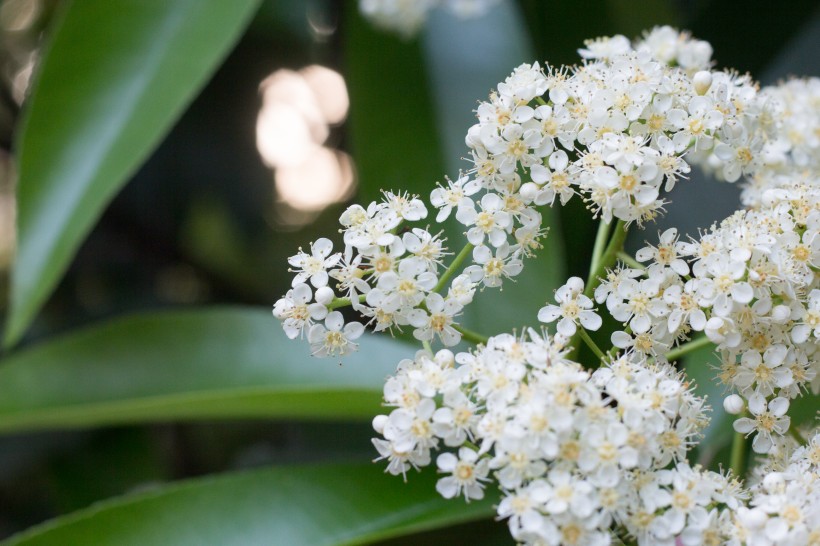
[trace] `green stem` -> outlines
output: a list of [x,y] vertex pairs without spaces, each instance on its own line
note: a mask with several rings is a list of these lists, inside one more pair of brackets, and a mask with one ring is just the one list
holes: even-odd
[[746,441],[745,436],[741,433],[735,432],[733,439],[731,450],[730,467],[735,478],[742,480],[746,469]]
[[602,362],[606,357],[604,353],[591,338],[583,327],[579,327],[577,332],[585,343],[595,354],[599,358]]
[[596,263],[596,267],[590,271],[585,288],[584,293],[587,297],[591,297],[595,289],[601,284],[601,278],[605,273],[606,269],[614,266],[617,261],[618,253],[622,251],[628,230],[624,221],[618,220],[615,225],[611,238],[606,248],[601,257]]
[[462,340],[468,341],[477,345],[480,344],[486,344],[489,338],[488,337],[473,331],[467,329],[457,325],[452,325],[455,330],[462,334]]
[[[600,248],[604,245],[600,241],[605,240],[610,225],[601,220],[596,238],[590,270],[584,291],[585,296],[592,298],[594,291],[600,284],[606,269],[612,267],[617,261],[617,253],[622,251],[628,230],[624,221],[620,220],[616,222],[610,239],[605,249],[597,260],[596,256],[600,253]],[[572,348],[568,356],[571,360],[577,358],[579,333],[578,330],[567,345]]]
[[709,345],[713,343],[707,336],[702,335],[666,353],[665,357],[667,361],[671,362],[677,360],[688,353]]
[[592,258],[591,258],[589,274],[590,276],[598,269],[598,265],[605,249],[609,234],[611,225],[602,219],[601,219],[599,223],[594,244]]
[[474,245],[467,243],[463,249],[456,256],[448,267],[444,272],[438,282],[434,287],[432,291],[438,293],[446,284],[473,250]]
[[[343,307],[350,306],[352,303],[350,298],[345,297],[341,298],[334,298],[327,307],[330,310],[334,310],[338,308]],[[366,295],[361,293],[358,297],[359,303],[364,303],[366,300]]]
[[633,269],[645,270],[645,266],[639,262],[629,254],[623,251],[617,252],[617,258],[618,258]]

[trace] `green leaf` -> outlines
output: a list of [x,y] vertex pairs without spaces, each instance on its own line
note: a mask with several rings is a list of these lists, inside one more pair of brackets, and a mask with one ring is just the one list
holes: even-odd
[[792,425],[795,426],[803,425],[814,421],[816,426],[818,418],[820,418],[820,397],[809,389],[808,392],[803,392],[801,396],[791,401],[791,403],[788,414],[791,418]]
[[340,359],[311,359],[306,340],[288,340],[269,311],[243,308],[220,308],[216,309],[139,315],[117,320],[70,334],[9,356],[0,368],[0,432],[61,427],[87,427],[132,422],[226,418],[370,419],[379,412],[384,378],[394,371],[400,359],[413,355],[412,348],[383,336],[363,336],[359,352]]
[[[346,73],[351,103],[349,123],[353,152],[357,170],[361,200],[365,203],[379,198],[381,189],[407,191],[421,195],[426,199],[436,180],[442,180],[445,173],[435,119],[434,109],[419,43],[403,41],[395,36],[377,30],[358,13],[358,2],[344,2],[344,29]],[[473,105],[467,104],[463,107],[469,110]]]
[[282,467],[187,481],[97,504],[89,508],[33,528],[4,542],[5,546],[63,545],[68,544],[123,545],[170,544],[177,546],[237,544],[336,545],[364,544],[387,538],[488,517],[493,513],[491,499],[467,504],[459,500],[444,500],[434,490],[435,473],[411,474],[405,484],[400,477],[384,474],[382,463]]
[[[684,359],[684,368],[687,375],[695,384],[695,391],[697,395],[705,397],[712,410],[710,414],[710,422],[704,432],[704,436],[696,447],[697,453],[693,460],[708,467],[717,468],[716,459],[723,449],[731,444],[734,433],[732,426],[734,418],[725,412],[722,402],[728,392],[726,387],[716,378],[720,362],[713,345],[709,345],[686,355]],[[722,462],[728,466],[728,460]]]
[[108,203],[159,142],[231,48],[252,16],[260,0],[130,0],[114,2],[107,0],[83,0],[68,3],[55,28],[27,106],[27,111],[18,142],[18,245],[11,286],[11,303],[4,341],[5,347],[16,343],[63,274],[78,247]]

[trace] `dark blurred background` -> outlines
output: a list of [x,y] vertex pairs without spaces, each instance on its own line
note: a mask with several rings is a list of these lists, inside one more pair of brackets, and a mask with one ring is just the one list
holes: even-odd
[[[799,0],[774,5],[770,2],[595,0],[583,3],[570,0],[503,2],[484,18],[462,22],[443,10],[433,12],[419,36],[406,40],[374,28],[359,15],[355,1],[266,1],[245,36],[167,137],[106,211],[29,333],[26,344],[103,319],[134,311],[186,305],[245,304],[270,307],[289,285],[285,258],[319,236],[336,233],[336,221],[345,202],[374,198],[379,188],[408,189],[427,195],[435,182],[465,167],[463,139],[475,106],[515,65],[536,59],[554,64],[578,62],[576,50],[587,38],[618,33],[633,37],[657,24],[672,24],[712,43],[717,64],[750,72],[765,84],[793,75],[819,75],[820,11],[816,2]],[[0,438],[0,537],[103,498],[173,479],[271,463],[372,458],[370,426],[339,423],[222,422],[125,427],[83,432],[44,433]],[[12,143],[32,72],[57,4],[57,0],[7,0],[0,4],[0,263],[0,311],[5,309],[7,275],[13,254],[14,165]],[[660,227],[675,225],[691,233],[737,208],[738,188],[694,178],[678,185]],[[550,237],[581,249],[591,245],[595,227],[576,199],[562,211]],[[567,274],[586,274],[586,252],[567,252]],[[435,535],[440,543],[467,538],[463,529]],[[500,527],[491,522],[470,532],[485,539]]]

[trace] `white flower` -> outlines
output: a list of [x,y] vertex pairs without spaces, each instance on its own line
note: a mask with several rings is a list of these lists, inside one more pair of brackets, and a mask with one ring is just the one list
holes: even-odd
[[814,288],[809,295],[807,305],[802,317],[802,321],[793,328],[792,333],[792,338],[795,343],[802,343],[808,341],[809,335],[813,335],[815,339],[820,339],[820,290]]
[[346,324],[340,312],[334,310],[325,317],[324,325],[320,324],[313,325],[308,333],[308,340],[311,344],[313,356],[321,357],[328,356],[341,356],[358,349],[358,344],[352,342],[364,333],[364,326],[356,321]]
[[703,303],[712,306],[714,312],[723,317],[728,317],[731,313],[735,304],[747,304],[754,298],[754,290],[749,283],[743,280],[746,270],[745,263],[730,260],[725,254],[717,255],[706,267],[710,278],[703,279],[699,286],[699,290]]
[[606,59],[625,54],[632,49],[629,39],[622,35],[617,35],[610,37],[602,37],[583,41],[586,47],[578,50],[579,55],[585,59]]
[[333,244],[328,238],[321,238],[311,244],[311,253],[307,254],[300,249],[298,254],[288,259],[289,264],[299,269],[294,270],[297,274],[293,280],[293,286],[304,282],[309,279],[311,284],[315,287],[319,288],[327,285],[328,281],[328,276],[327,269],[334,267],[339,261],[342,256],[338,253],[331,255]]
[[428,271],[435,273],[440,265],[442,259],[446,253],[440,234],[434,235],[426,230],[418,228],[413,228],[412,231],[405,233],[402,238],[402,241],[406,250],[414,255],[426,267]]
[[677,332],[681,325],[689,324],[694,331],[703,331],[706,326],[707,321],[706,314],[698,304],[697,285],[694,279],[686,282],[683,286],[675,284],[665,289],[663,293],[663,300],[669,307],[670,311],[668,317],[668,329],[669,333]]
[[428,313],[424,319],[412,324],[418,328],[413,332],[414,338],[424,341],[431,341],[437,335],[445,346],[453,346],[459,343],[462,335],[452,326],[454,317],[462,312],[462,306],[457,300],[443,298],[440,294],[430,293],[425,300]]
[[559,305],[548,305],[540,309],[538,313],[538,321],[549,323],[562,317],[557,326],[558,333],[567,337],[573,336],[576,331],[576,325],[580,322],[581,326],[588,330],[594,331],[600,328],[602,321],[601,317],[593,311],[594,305],[591,299],[583,295],[584,281],[578,277],[571,277],[566,284],[558,288],[555,293],[555,298]]
[[741,358],[741,364],[737,369],[733,382],[741,392],[747,391],[753,387],[754,391],[765,397],[772,395],[776,387],[782,388],[790,385],[793,380],[792,374],[788,367],[782,365],[789,350],[783,345],[779,344],[768,347],[762,356],[757,350],[752,349],[744,352]]
[[415,260],[403,260],[399,263],[398,272],[390,271],[383,274],[379,279],[377,287],[389,295],[390,301],[398,302],[389,306],[397,309],[401,307],[416,307],[424,298],[426,293],[430,291],[435,286],[437,279],[434,274],[426,270],[424,265]]
[[340,218],[340,223],[345,227],[344,234],[344,241],[346,245],[350,245],[364,252],[371,250],[375,247],[391,245],[397,237],[391,232],[401,221],[396,214],[386,212],[385,205],[381,203],[371,202],[366,209],[356,205],[350,206]]
[[633,331],[638,334],[647,332],[659,318],[665,317],[669,310],[663,299],[658,297],[660,289],[659,279],[656,275],[649,278],[640,280],[630,279],[624,279],[619,283],[617,293],[618,299],[608,299],[607,304],[613,318],[624,323],[628,322]]
[[470,180],[469,176],[461,174],[455,182],[447,178],[447,187],[439,186],[431,192],[430,201],[433,207],[440,209],[435,220],[440,223],[446,220],[450,215],[453,209],[459,207],[462,200],[477,193],[481,188],[480,184],[474,180]]
[[473,259],[477,265],[469,266],[464,273],[469,275],[472,282],[476,283],[480,282],[489,287],[500,287],[504,278],[510,278],[518,275],[523,270],[523,264],[516,254],[511,254],[511,249],[507,243],[496,249],[495,254],[485,245],[477,246],[473,251]]
[[384,191],[384,202],[386,206],[386,214],[395,218],[390,220],[390,224],[402,221],[417,221],[427,216],[427,210],[423,202],[416,196],[412,196],[406,192],[394,192]]
[[458,221],[468,226],[472,226],[467,233],[467,238],[470,243],[477,246],[482,244],[486,235],[493,247],[499,247],[507,241],[507,229],[512,226],[512,218],[509,213],[504,210],[504,202],[498,194],[492,193],[487,193],[480,200],[481,212],[476,212],[473,202],[469,200],[463,200],[456,214]]
[[445,498],[453,498],[463,493],[466,501],[473,499],[482,499],[484,495],[484,481],[488,481],[487,475],[489,471],[488,461],[485,457],[479,460],[477,452],[467,447],[461,447],[458,452],[458,457],[451,453],[444,453],[439,455],[436,462],[440,472],[450,473],[452,475],[439,479],[436,485],[436,490]]
[[434,427],[431,419],[436,406],[433,400],[426,398],[420,401],[412,411],[404,408],[393,410],[384,425],[383,433],[385,438],[393,443],[396,450],[406,452],[437,447],[438,441],[434,433]]
[[685,246],[677,241],[677,229],[671,228],[665,231],[659,238],[659,243],[657,247],[649,245],[641,249],[636,253],[635,258],[640,262],[654,261],[649,267],[660,266],[661,269],[669,267],[678,275],[685,276],[689,274],[689,268],[686,262],[679,257],[684,251]]
[[363,277],[364,271],[361,266],[362,259],[363,255],[359,254],[353,257],[353,247],[347,246],[338,268],[332,269],[329,273],[330,276],[338,281],[337,288],[349,298],[354,309],[359,310],[361,306],[358,295],[365,294],[370,291],[371,287]]
[[670,123],[678,129],[673,139],[678,150],[682,151],[690,146],[690,141],[694,140],[696,149],[706,149],[710,148],[713,140],[712,135],[722,124],[724,120],[723,114],[716,109],[712,99],[708,97],[696,96],[690,100],[687,106],[687,111],[680,109],[673,109],[668,112],[667,117]]
[[790,417],[785,415],[789,407],[789,400],[777,396],[767,403],[766,398],[756,393],[749,396],[749,410],[753,415],[753,419],[744,417],[735,421],[733,426],[736,432],[748,435],[754,431],[757,432],[752,445],[753,449],[756,453],[768,453],[774,444],[772,434],[774,433],[780,436],[784,435],[790,426]]
[[530,170],[531,177],[533,182],[522,185],[520,191],[522,196],[529,201],[533,202],[537,205],[553,205],[556,196],[558,196],[562,205],[566,204],[575,193],[572,187],[572,180],[566,170],[569,164],[566,152],[560,149],[549,156],[548,167],[540,163],[533,165]]
[[704,332],[709,339],[721,348],[733,348],[738,346],[742,342],[742,337],[735,324],[731,319],[713,316],[705,323]]
[[305,329],[310,327],[315,321],[324,319],[328,313],[327,304],[333,299],[333,291],[326,287],[321,288],[316,292],[317,300],[322,300],[315,303],[309,303],[312,298],[312,293],[310,288],[307,284],[299,283],[289,290],[285,296],[277,301],[273,310],[273,315],[278,319],[283,321],[283,328],[288,338],[294,339],[304,333]]
[[583,518],[590,516],[597,506],[594,497],[595,489],[589,482],[575,477],[565,471],[555,469],[549,472],[547,477],[549,486],[547,500],[543,507],[549,514],[561,514],[568,511],[576,517]]
[[448,290],[447,299],[452,299],[458,302],[460,305],[465,306],[472,302],[476,289],[476,283],[472,281],[469,275],[463,273],[454,278]]

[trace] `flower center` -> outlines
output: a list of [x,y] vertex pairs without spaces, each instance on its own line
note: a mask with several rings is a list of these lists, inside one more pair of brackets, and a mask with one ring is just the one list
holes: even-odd
[[497,258],[493,258],[485,264],[485,274],[490,277],[496,277],[500,275],[503,271],[503,261]]
[[412,295],[416,293],[416,285],[414,281],[408,279],[404,279],[399,282],[398,291],[402,294],[406,296]]
[[342,332],[338,331],[331,330],[326,333],[325,338],[325,345],[329,348],[331,353],[332,352],[343,349],[348,343]]
[[575,300],[571,300],[566,302],[561,305],[562,310],[562,314],[566,317],[571,319],[575,319],[578,315],[580,311],[580,308]]
[[628,192],[633,190],[637,184],[636,178],[632,175],[624,175],[620,178],[619,187],[623,190]]
[[413,421],[411,427],[411,431],[414,436],[418,438],[426,438],[430,437],[431,433],[431,428],[429,424],[426,420],[417,419]]
[[776,424],[776,419],[774,415],[767,411],[763,411],[756,419],[756,423],[759,430],[763,430],[767,432],[771,432]]
[[448,319],[447,315],[443,314],[432,314],[430,320],[430,324],[432,329],[438,332],[442,332],[448,323]]
[[508,153],[514,157],[518,158],[526,153],[527,147],[522,140],[515,140],[509,143],[508,149]]
[[673,494],[672,499],[672,505],[679,510],[686,512],[690,510],[693,504],[691,497],[687,494],[683,492],[678,491]]
[[307,305],[301,304],[293,307],[288,314],[289,318],[291,318],[297,321],[304,321],[308,319],[310,315]]
[[808,260],[810,256],[810,252],[808,248],[803,245],[798,245],[793,251],[793,255],[795,259],[799,261],[804,262]]
[[655,132],[660,131],[663,127],[665,121],[664,117],[658,114],[652,114],[648,120],[648,126],[651,131]]
[[701,133],[704,128],[703,121],[699,119],[694,119],[689,122],[689,130],[693,135],[697,135]]
[[468,463],[460,461],[456,466],[455,475],[460,481],[464,482],[472,480],[474,472],[472,465]]
[[386,256],[382,256],[377,258],[374,264],[374,268],[377,273],[383,273],[388,271],[392,269],[393,262],[392,258]]
[[492,214],[483,210],[482,212],[477,215],[476,222],[476,226],[486,233],[490,231],[494,228],[495,224],[495,220]]

